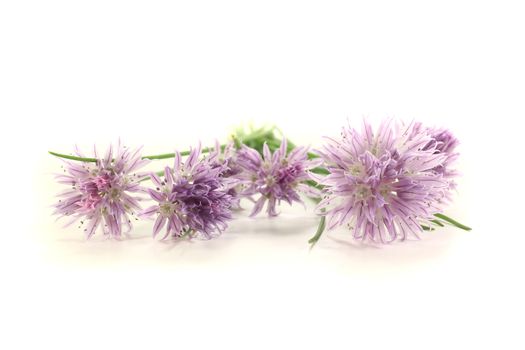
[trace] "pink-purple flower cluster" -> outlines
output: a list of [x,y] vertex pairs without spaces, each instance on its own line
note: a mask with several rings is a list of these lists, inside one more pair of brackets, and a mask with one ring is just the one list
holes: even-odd
[[[139,202],[142,197],[138,196],[143,190],[139,183],[145,175],[135,172],[150,161],[141,158],[140,149],[132,151],[119,144],[115,152],[111,146],[105,156],[95,162],[77,162],[65,161],[64,174],[57,175],[57,181],[70,187],[59,195],[60,199],[55,206],[54,214],[64,217],[71,217],[69,224],[79,221],[87,238],[91,237],[100,226],[105,235],[117,238],[132,230],[132,219],[141,208]],[[82,153],[77,150],[78,157],[84,157]],[[94,149],[95,158],[98,158],[96,149]]]
[[241,198],[240,193],[241,186],[239,183],[238,178],[242,171],[243,171],[237,162],[237,156],[236,158],[237,151],[232,141],[231,142],[222,147],[217,141],[215,147],[209,156],[208,160],[213,168],[220,168],[220,178],[229,179],[228,193],[232,198],[232,209],[236,210],[241,209],[240,202]]
[[197,235],[208,239],[221,232],[227,227],[227,222],[232,218],[231,211],[235,199],[229,191],[235,185],[235,181],[228,177],[223,176],[227,169],[225,164],[219,164],[208,159],[199,159],[201,155],[201,145],[192,150],[186,161],[182,161],[180,153],[176,152],[174,167],[166,167],[164,173],[164,180],[160,179],[155,173],[150,174],[151,179],[156,188],[147,190],[151,197],[156,203],[142,212],[140,216],[147,217],[155,216],[156,220],[153,229],[154,237],[166,226],[165,232],[162,239],[172,236],[176,238],[188,235],[192,237]]
[[[345,126],[339,139],[327,138],[327,144],[312,155],[306,147],[296,147],[283,138],[281,142],[270,133],[258,131],[245,137],[253,148],[239,142],[222,145],[216,144],[214,149],[203,149],[199,146],[182,154],[178,152],[154,156],[141,156],[140,148],[133,151],[119,144],[115,151],[110,147],[105,156],[99,158],[95,149],[94,158],[87,158],[77,150],[76,156],[51,153],[65,159],[64,173],[57,176],[57,181],[70,187],[60,195],[54,214],[71,219],[70,223],[79,222],[88,239],[99,229],[107,236],[117,238],[132,230],[132,221],[141,218],[154,219],[152,231],[154,237],[162,233],[161,238],[201,237],[207,239],[215,237],[225,230],[235,210],[241,209],[240,202],[243,197],[254,203],[250,216],[255,216],[265,208],[268,216],[278,216],[277,206],[283,201],[289,204],[302,203],[301,194],[318,201],[317,213],[322,216],[318,232],[311,242],[317,242],[324,229],[325,217],[330,229],[346,224],[356,239],[381,243],[386,243],[418,236],[422,229],[431,229],[431,225],[441,225],[445,222],[466,230],[471,229],[439,213],[450,200],[458,173],[455,169],[457,139],[446,129],[429,128],[420,123],[403,124],[387,119],[376,131],[365,120],[361,130]],[[152,159],[174,158],[174,164],[157,173],[137,172]],[[147,200],[153,203],[143,211],[139,202]],[[150,187],[142,186],[146,179]]]
[[263,147],[263,155],[254,149],[244,146],[237,153],[237,164],[244,170],[237,176],[244,188],[240,195],[251,198],[254,194],[259,196],[251,213],[251,217],[259,213],[267,202],[267,212],[270,217],[278,215],[276,207],[282,200],[292,205],[293,201],[303,203],[298,193],[303,193],[314,198],[319,196],[319,191],[305,183],[310,179],[309,171],[322,163],[319,159],[313,160],[308,160],[308,149],[304,147],[297,147],[287,154],[287,140],[283,139],[279,148],[272,153],[266,143]]
[[341,225],[347,225],[356,239],[365,240],[381,243],[388,243],[398,239],[404,240],[412,235],[417,237],[423,225],[430,224],[450,196],[456,173],[451,167],[457,155],[454,151],[458,143],[451,133],[445,130],[429,129],[418,123],[402,124],[387,119],[375,133],[369,123],[364,120],[361,132],[351,127],[344,127],[340,139],[327,138],[328,143],[318,152],[330,174],[325,177],[315,177],[324,186],[323,198],[318,207],[319,213],[328,217],[328,229]]

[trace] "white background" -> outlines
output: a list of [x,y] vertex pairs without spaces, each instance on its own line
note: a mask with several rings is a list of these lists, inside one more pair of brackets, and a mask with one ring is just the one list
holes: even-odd
[[[0,97],[3,225],[0,244],[0,347],[5,349],[30,348],[78,349],[135,348],[404,348],[523,348],[523,271],[523,119],[525,115],[524,12],[517,1],[404,1],[392,2],[190,1],[186,2],[134,1],[19,1],[0,2]],[[262,216],[252,221],[242,213],[221,238],[212,241],[156,242],[149,237],[147,222],[138,226],[133,238],[122,242],[95,240],[86,242],[76,227],[64,229],[50,215],[56,187],[52,175],[60,163],[46,153],[48,149],[69,152],[75,143],[87,148],[94,143],[104,145],[120,137],[130,146],[145,144],[146,153],[171,152],[175,147],[185,149],[199,140],[207,143],[226,138],[232,127],[247,121],[277,123],[295,143],[320,145],[322,135],[337,135],[347,119],[357,124],[365,114],[374,121],[390,116],[451,128],[462,142],[460,168],[463,174],[456,200],[446,213],[474,227],[472,233],[448,228],[425,234],[422,240],[379,248],[356,245],[344,229],[325,234],[312,252],[306,243],[318,223],[310,208],[282,206],[282,216],[271,221]]]

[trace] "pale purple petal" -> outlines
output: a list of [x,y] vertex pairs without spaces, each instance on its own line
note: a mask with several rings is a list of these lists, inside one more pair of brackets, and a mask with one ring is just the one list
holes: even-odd
[[167,219],[165,216],[161,215],[159,215],[156,220],[153,227],[153,237],[155,237],[158,233],[163,228],[165,224]]

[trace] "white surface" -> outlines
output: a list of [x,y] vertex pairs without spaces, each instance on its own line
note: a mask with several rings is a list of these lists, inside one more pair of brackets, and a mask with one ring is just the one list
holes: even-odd
[[[3,234],[0,249],[2,285],[0,293],[1,348],[201,348],[431,348],[523,348],[523,224],[523,143],[524,92],[523,13],[517,2],[364,2],[360,5],[329,1],[317,2],[193,2],[189,3],[92,1],[88,3],[7,1],[0,4],[0,115],[4,123],[2,129]],[[423,240],[379,248],[354,245],[344,230],[326,234],[312,252],[306,243],[317,225],[310,209],[283,207],[283,215],[276,219],[248,219],[244,213],[219,240],[175,243],[151,241],[144,223],[133,238],[122,242],[94,240],[86,242],[75,228],[63,230],[49,215],[56,189],[51,174],[60,163],[46,154],[47,150],[69,151],[74,145],[105,144],[120,137],[129,145],[144,144],[149,154],[187,147],[198,139],[207,142],[227,136],[229,128],[247,120],[275,122],[297,143],[321,144],[321,135],[337,135],[347,117],[355,121],[368,114],[375,120],[390,115],[450,127],[462,141],[460,196],[447,213],[474,227],[471,233],[450,229],[424,234]]]

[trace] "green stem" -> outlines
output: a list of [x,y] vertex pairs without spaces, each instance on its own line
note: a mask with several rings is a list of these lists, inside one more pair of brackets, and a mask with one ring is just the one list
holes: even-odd
[[[89,162],[97,162],[97,158],[84,157],[80,157],[71,155],[63,154],[51,151],[47,152],[52,155],[57,157],[76,161]],[[269,130],[256,130],[251,134],[247,136],[243,139],[243,143],[248,143],[256,140],[261,137],[266,136]],[[157,160],[174,158],[176,153],[166,153],[164,154],[144,156],[141,158],[143,159]],[[202,149],[202,153],[208,153],[214,150],[214,148],[207,147]],[[183,151],[179,153],[182,156],[188,156],[190,153],[190,151]],[[225,149],[226,145],[221,145],[221,150]]]
[[[175,158],[175,153],[168,153],[164,154],[154,155],[148,156],[144,156],[141,158],[146,159],[154,160],[165,159]],[[190,154],[190,151],[183,151],[179,153],[182,156],[186,156]],[[204,154],[205,153],[209,152],[213,149],[209,148],[205,148],[201,150]]]
[[95,158],[88,158],[75,156],[57,153],[56,152],[48,151],[48,153],[54,156],[62,158],[67,159],[78,161],[87,162],[95,162],[98,160]]
[[[97,158],[81,157],[71,155],[63,154],[51,151],[48,151],[48,153],[54,156],[66,159],[85,162],[97,162]],[[165,159],[174,158],[176,153],[167,153],[165,154],[153,155],[147,156],[143,156],[142,159],[148,159],[152,160]],[[215,148],[206,148],[202,149],[202,153],[207,153],[213,150]],[[186,156],[190,154],[190,151],[180,151],[181,156]],[[224,145],[221,145],[221,149],[225,147]]]
[[[326,217],[327,216],[323,215],[320,220],[317,230],[315,234],[308,242],[310,245],[311,243],[311,249],[317,243],[324,231],[326,226]],[[326,210],[322,209],[323,212]]]
[[434,216],[456,227],[467,231],[471,231],[473,229],[469,227],[460,223],[457,221],[443,214],[437,213],[439,214],[434,214]]
[[[144,156],[141,158],[146,159],[154,160],[165,159],[174,158],[176,154],[174,153],[168,153],[164,154],[147,156]],[[201,150],[202,153],[207,153],[211,152],[216,149],[211,147],[206,147]],[[181,151],[183,152],[179,152],[181,156],[188,156],[190,153],[190,151]],[[221,150],[223,150],[227,146],[225,145],[220,145]]]

